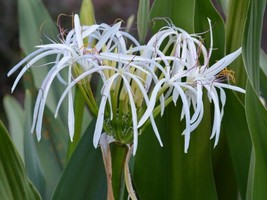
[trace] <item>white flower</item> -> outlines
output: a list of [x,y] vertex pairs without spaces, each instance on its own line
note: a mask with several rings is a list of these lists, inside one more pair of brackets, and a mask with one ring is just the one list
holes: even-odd
[[[129,104],[131,111],[131,119],[132,123],[131,127],[133,134],[133,154],[135,154],[137,149],[138,139],[138,112],[134,96],[133,89],[133,85],[135,85],[142,98],[143,98],[146,105],[150,104],[146,88],[144,84],[144,80],[140,76],[140,74],[144,74],[147,76],[151,76],[151,73],[146,70],[150,68],[144,63],[151,63],[150,60],[139,56],[122,54],[114,53],[107,53],[103,52],[96,56],[98,60],[107,60],[115,62],[115,66],[99,66],[91,69],[84,72],[72,81],[68,86],[62,95],[59,101],[56,112],[57,113],[59,107],[65,97],[69,92],[74,85],[78,84],[81,80],[90,75],[96,72],[109,71],[109,73],[103,73],[101,77],[103,82],[103,86],[101,90],[101,101],[99,107],[95,129],[93,141],[95,147],[97,147],[101,136],[106,114],[105,110],[109,110],[110,116],[108,116],[109,120],[114,120],[114,115],[118,112],[117,110],[122,108],[114,107],[113,103],[119,106],[120,103],[128,104],[127,102],[129,99]],[[162,142],[159,135],[154,119],[152,115],[149,115],[155,134],[159,141],[162,147]],[[121,91],[118,93],[114,92],[114,88]],[[120,102],[116,102],[119,97]],[[109,102],[109,105],[107,109],[107,102]],[[122,120],[120,117],[118,120]],[[109,74],[110,76],[105,75]]]
[[[33,117],[32,132],[36,129],[37,139],[41,140],[42,119],[46,101],[50,87],[54,79],[58,78],[61,83],[66,86],[70,85],[75,74],[73,74],[73,68],[78,65],[79,65],[84,72],[93,69],[94,72],[103,73],[98,69],[96,70],[92,68],[98,68],[101,64],[95,55],[99,54],[100,51],[111,52],[116,51],[121,53],[127,51],[125,37],[135,45],[139,45],[139,43],[129,34],[120,31],[120,23],[110,26],[105,24],[88,26],[81,26],[77,15],[74,16],[74,29],[67,34],[66,39],[62,39],[62,43],[56,43],[36,46],[39,48],[21,61],[9,71],[8,76],[12,75],[16,71],[23,66],[14,83],[11,90],[13,92],[19,81],[24,74],[29,68],[36,67],[50,67],[50,70],[42,82],[35,105]],[[68,96],[68,122],[70,138],[72,140],[74,132],[74,119],[73,102],[72,91],[69,89]],[[38,61],[50,55],[56,55],[56,60],[51,63],[47,63],[43,65],[39,66]],[[66,78],[62,77],[60,74],[65,68],[69,72]],[[103,70],[106,68],[100,68]]]
[[[224,82],[228,76],[232,77],[231,72],[224,69],[235,60],[241,54],[241,49],[223,58],[209,68],[209,63],[212,51],[213,42],[211,24],[209,19],[211,42],[209,51],[206,49],[200,40],[198,40],[196,35],[190,35],[181,29],[172,26],[164,28],[154,35],[148,43],[148,46],[154,47],[155,51],[153,52],[144,52],[144,54],[154,60],[161,60],[162,67],[158,68],[154,65],[153,70],[158,71],[162,73],[159,79],[153,89],[150,98],[150,102],[146,111],[139,121],[138,127],[141,127],[157,107],[157,101],[159,98],[161,109],[161,114],[163,114],[166,102],[170,103],[169,99],[171,98],[175,105],[179,97],[181,97],[182,105],[181,121],[185,116],[185,121],[186,127],[182,134],[185,136],[185,140],[184,151],[187,153],[190,141],[190,133],[198,127],[204,115],[203,94],[203,87],[208,91],[208,98],[214,105],[214,120],[211,138],[215,137],[215,146],[218,142],[224,106],[226,101],[226,95],[223,89],[226,88],[243,93],[246,91],[238,87],[230,85]],[[171,52],[169,57],[164,54],[167,52]],[[216,88],[220,91],[219,95]],[[164,49],[161,53],[160,49]],[[203,59],[202,64],[201,63],[201,58]]]
[[[215,146],[218,143],[220,130],[221,122],[223,115],[224,106],[226,101],[226,95],[224,91],[224,88],[243,93],[246,91],[236,86],[231,85],[227,83],[221,82],[226,80],[227,76],[231,76],[230,71],[223,71],[226,67],[236,59],[241,53],[241,48],[236,51],[226,56],[220,60],[210,67],[200,66],[194,67],[194,69],[190,70],[187,76],[187,83],[194,86],[196,90],[198,96],[202,96],[203,87],[207,90],[208,97],[210,101],[214,103],[214,119],[212,131],[211,138],[215,137]],[[192,101],[196,102],[192,97],[191,99]],[[218,90],[215,89],[218,88],[220,95],[218,94]],[[197,125],[201,122],[199,121],[196,125]],[[221,79],[224,78],[224,80]]]

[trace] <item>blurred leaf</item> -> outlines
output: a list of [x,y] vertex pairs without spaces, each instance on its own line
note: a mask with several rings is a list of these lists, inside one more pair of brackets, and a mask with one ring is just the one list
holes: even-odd
[[227,19],[228,14],[229,2],[229,1],[230,0],[217,0],[217,1],[222,9],[223,12]]
[[[172,23],[179,27],[180,27],[187,31],[187,32],[194,33],[194,24],[193,20],[195,15],[195,0],[186,0],[188,1],[180,0],[167,0],[169,1],[163,0],[155,0],[151,9],[151,11],[150,20],[162,18],[168,19],[172,20]],[[167,24],[161,20],[160,22],[156,21],[156,29],[158,29],[162,27],[162,26],[166,26]]]
[[260,87],[261,94],[260,94],[263,99],[264,99],[265,103],[265,108],[267,104],[266,105],[267,99],[267,83],[266,85],[267,81],[267,57],[266,53],[262,50],[261,49],[260,58],[260,65],[261,69],[260,74],[260,83],[261,89]]
[[261,172],[267,171],[267,159],[266,155],[267,137],[266,133],[267,123],[267,115],[266,108],[262,104],[260,100],[260,82],[264,79],[261,77],[260,79],[260,47],[264,12],[266,5],[266,0],[251,0],[249,7],[248,16],[245,27],[244,31],[243,44],[243,58],[246,69],[248,75],[248,79],[246,89],[246,96],[245,101],[246,115],[253,146],[253,151],[251,157],[250,170],[248,182],[247,195],[247,199],[262,199],[266,197],[267,193],[266,189],[267,185],[267,174]]
[[35,46],[49,41],[48,37],[54,37],[58,35],[58,31],[53,21],[41,0],[18,0],[19,22],[20,45],[24,52],[24,53],[28,54],[35,50]]
[[[51,43],[51,41],[58,41],[58,31],[56,26],[42,2],[41,0],[18,0],[18,8],[19,30],[19,36],[20,46],[26,55],[37,49],[34,46],[42,44]],[[56,79],[50,88],[49,93],[47,100],[47,105],[51,110],[55,110],[57,103],[63,88],[61,83]],[[48,72],[48,67],[40,67],[36,68],[31,68],[31,72],[33,73],[34,81],[36,88],[40,88],[41,84]],[[67,106],[65,102],[64,102],[61,109],[59,113],[59,117],[63,122],[67,126]],[[51,57],[43,59],[34,65],[40,66],[45,63],[49,63],[55,60],[52,55]],[[61,73],[62,77],[64,77],[64,73]]]
[[267,55],[261,48],[260,55],[260,66],[266,77],[267,75]]
[[[67,147],[69,139],[67,128],[63,125],[59,119],[55,119],[53,114],[47,106],[44,113],[43,120],[42,138],[39,143],[35,138],[35,145],[38,152],[39,158],[45,175],[47,188],[46,191],[46,198],[50,200],[50,198],[61,173],[62,173],[66,160]],[[30,91],[33,97],[37,96],[36,95],[37,91],[33,83],[33,79],[32,74],[29,72],[24,75],[24,83],[25,87]],[[35,104],[32,102],[32,111]],[[29,121],[32,118],[28,118]],[[36,136],[34,134],[32,137]]]
[[224,111],[224,115],[222,123],[222,134],[226,134],[227,141],[229,148],[235,173],[235,176],[242,199],[246,199],[246,193],[248,176],[250,159],[252,146],[249,132],[246,119],[245,113],[245,109],[244,107],[236,96],[232,91],[227,91],[227,100],[226,105]]
[[41,199],[38,193],[34,187],[28,179],[21,159],[13,144],[12,143],[8,133],[2,122],[0,120],[0,199],[16,200],[19,199],[36,200]]
[[66,199],[71,200],[84,199],[106,199],[107,190],[106,185],[106,177],[101,153],[100,148],[95,149],[93,146],[93,136],[95,125],[95,121],[92,121],[89,127],[81,139],[65,168],[54,193],[53,198],[55,200]]
[[139,39],[139,41],[142,45],[145,41],[145,39],[148,31],[149,25],[149,21],[150,15],[149,17],[150,7],[150,1],[148,0],[139,0],[139,5],[137,15],[137,28]]
[[17,100],[13,97],[9,96],[5,96],[3,100],[3,102],[6,114],[7,114],[9,124],[9,128],[13,142],[17,149],[24,163],[24,141],[23,143],[24,137],[24,133],[23,129],[24,125],[24,113],[23,109]]
[[267,156],[266,152],[267,150],[267,136],[266,132],[267,128],[267,112],[257,96],[256,92],[251,85],[248,80],[246,91],[247,92],[246,97],[246,105],[245,103],[246,111],[246,115],[251,136],[253,144],[253,153],[251,161],[251,167],[248,187],[247,192],[247,199],[265,199],[267,195],[267,172]]
[[80,18],[81,24],[86,25],[90,25],[95,24],[94,8],[91,0],[83,0],[82,3],[80,11]]
[[35,144],[33,135],[31,133],[32,111],[31,106],[32,108],[32,98],[30,93],[27,89],[26,91],[25,100],[25,107],[24,105],[25,110],[24,133],[24,146],[27,148],[24,148],[25,160],[25,165],[27,173],[30,179],[33,183],[41,195],[42,199],[46,199],[46,182],[44,172],[42,167],[40,161]]
[[54,116],[49,109],[46,109],[44,114],[43,123],[44,129],[43,133],[42,138],[38,144],[36,141],[36,146],[41,163],[46,177],[47,185],[47,196],[49,199],[62,172],[66,161],[67,146],[69,138],[67,134],[67,130],[58,120],[54,118]]
[[260,91],[260,56],[261,38],[263,22],[264,11],[266,6],[266,0],[251,0],[250,3],[248,14],[244,31],[243,44],[243,52],[244,62],[249,80],[255,90],[258,95]]

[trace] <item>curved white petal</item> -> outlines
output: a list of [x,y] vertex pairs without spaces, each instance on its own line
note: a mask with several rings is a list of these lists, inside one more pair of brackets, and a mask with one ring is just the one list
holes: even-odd
[[93,139],[93,144],[95,148],[97,148],[100,138],[102,131],[104,120],[104,115],[105,107],[110,91],[110,89],[115,79],[117,78],[118,74],[116,74],[114,75],[108,79],[106,83],[104,84],[104,88],[100,104],[99,108],[98,115],[96,123],[95,128]]

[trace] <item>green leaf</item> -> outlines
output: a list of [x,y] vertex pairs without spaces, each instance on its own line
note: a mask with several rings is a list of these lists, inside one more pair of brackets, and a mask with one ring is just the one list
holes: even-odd
[[217,60],[221,59],[224,55],[225,51],[225,33],[223,20],[214,7],[210,0],[198,0],[196,1],[195,10],[194,26],[196,34],[197,33],[202,33],[207,32],[204,36],[205,41],[205,45],[207,49],[210,47],[210,34],[211,34],[209,30],[208,18],[210,19],[212,24],[213,40],[213,49],[217,49],[212,51],[212,56],[211,63],[213,63]]
[[149,21],[150,15],[149,17],[150,7],[150,1],[148,0],[139,0],[139,5],[137,15],[137,27],[139,39],[139,41],[142,45],[145,41],[148,30],[149,25]]
[[54,200],[66,199],[71,200],[84,199],[106,199],[107,190],[106,185],[106,177],[101,153],[100,148],[95,149],[93,146],[93,136],[95,125],[95,121],[92,121],[89,127],[84,134],[72,155],[63,172],[53,196]]
[[32,97],[29,91],[27,89],[26,91],[25,100],[25,104],[24,109],[25,107],[24,134],[24,145],[25,149],[24,147],[25,161],[25,167],[28,175],[30,179],[33,183],[41,195],[43,199],[46,199],[46,182],[44,172],[40,162],[33,135],[31,132],[32,112],[31,106],[32,108]]
[[7,131],[2,122],[0,120],[0,199],[16,200],[19,199],[36,200],[41,199],[40,196],[34,187],[28,179],[21,159],[11,140]]
[[267,55],[261,48],[260,57],[260,66],[266,77],[267,75]]
[[220,6],[221,7],[223,12],[225,15],[225,16],[229,16],[228,15],[229,1],[227,0],[219,0],[217,1]]
[[[50,200],[50,198],[61,173],[62,173],[66,160],[67,146],[69,141],[68,132],[66,128],[59,119],[55,119],[53,114],[48,107],[45,107],[45,113],[44,111],[43,121],[42,138],[39,143],[35,138],[35,134],[33,134],[35,144],[43,170],[45,175],[46,181],[46,193],[45,197]],[[34,100],[36,95],[37,91],[33,83],[33,78],[30,73],[26,73],[24,77],[24,84],[26,88],[30,91]],[[27,123],[31,123],[31,117],[27,117]],[[32,110],[33,110],[34,103],[32,103]],[[28,113],[31,111],[27,111]]]
[[[199,128],[191,134],[190,146],[187,155],[184,151],[184,137],[180,135],[184,129],[184,123],[180,123],[179,120],[181,109],[170,105],[166,109],[164,116],[160,119],[156,119],[164,146],[161,148],[157,141],[153,132],[151,129],[146,129],[139,138],[139,141],[137,154],[134,159],[134,171],[133,177],[136,189],[140,199],[217,199],[216,189],[213,177],[210,146],[210,131],[211,127],[210,120],[211,122],[210,115],[206,114]],[[209,104],[204,112],[209,113]]]
[[[167,0],[169,1],[163,0],[155,0],[151,9],[151,13],[150,18],[152,20],[155,18],[160,19],[158,18],[163,18],[167,19],[168,18],[177,26],[182,28],[188,32],[193,33],[194,31],[194,26],[195,6],[195,0],[186,0],[188,1],[180,0]],[[168,25],[164,22],[160,23],[156,21],[156,29],[158,29],[162,27]]]
[[249,10],[245,27],[244,31],[243,46],[243,50],[244,64],[245,64],[248,77],[257,94],[259,94],[260,90],[260,54],[261,38],[263,22],[264,11],[266,6],[266,0],[251,0],[249,8]]
[[[226,20],[226,53],[228,54],[234,51],[242,46],[242,42],[244,26],[245,26],[245,21],[247,17],[247,13],[249,4],[249,0],[244,0],[240,1],[229,1],[228,11],[229,10]],[[246,86],[247,77],[243,62],[241,57],[239,57],[228,67],[235,72],[236,82],[235,84],[243,88],[247,87]],[[244,98],[242,94],[242,97],[238,97],[243,100]]]
[[248,80],[246,91],[247,92],[246,97],[246,101],[245,105],[246,109],[246,115],[251,136],[253,144],[253,153],[251,161],[251,167],[248,187],[247,192],[247,199],[262,199],[266,198],[267,194],[267,173],[265,173],[267,170],[267,153],[266,155],[267,147],[267,136],[266,132],[267,128],[267,113],[266,109],[262,104],[259,99],[255,91]]
[[3,100],[4,107],[6,112],[9,124],[9,128],[13,142],[17,149],[24,163],[24,141],[23,143],[24,138],[24,134],[23,130],[24,124],[24,113],[23,109],[19,103],[14,97],[10,96],[5,96]]
[[[25,54],[27,55],[37,49],[34,46],[42,44],[51,43],[51,40],[58,41],[58,31],[56,26],[42,2],[41,0],[18,0],[19,30],[19,36],[20,46]],[[51,110],[55,110],[58,100],[63,89],[62,83],[57,80],[55,80],[50,88],[48,97],[46,103]],[[49,67],[39,67],[37,68],[30,68],[34,78],[34,83],[36,88],[40,88],[42,82],[49,71]],[[65,101],[59,113],[59,117],[66,126],[67,124],[67,105]],[[46,63],[50,63],[54,61],[55,57],[51,56],[43,59],[34,65],[41,66]],[[65,73],[61,73],[62,77],[64,77]]]
[[[20,45],[24,52],[24,53],[28,54],[35,50],[35,46],[49,41],[47,36],[52,37],[52,36],[56,37],[58,33],[56,26],[42,2],[41,0],[18,0],[19,28],[20,40]],[[57,38],[52,38],[55,39]]]
[[[236,96],[232,91],[227,91],[227,100],[226,105],[224,111],[224,115],[222,123],[222,134],[226,134],[227,142],[228,146],[232,160],[233,166],[235,173],[235,178],[237,182],[240,193],[242,199],[246,199],[247,182],[248,178],[249,166],[252,146],[251,141],[250,135],[247,124],[245,113],[245,109],[244,107]],[[221,161],[220,163],[222,166],[223,164]]]

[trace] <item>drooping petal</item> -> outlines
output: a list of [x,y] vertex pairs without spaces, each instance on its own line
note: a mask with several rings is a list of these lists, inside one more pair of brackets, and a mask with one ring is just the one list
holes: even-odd
[[102,131],[104,121],[104,117],[105,107],[110,91],[110,89],[115,79],[117,78],[118,74],[115,74],[107,80],[103,87],[104,87],[100,104],[99,108],[98,115],[96,123],[95,128],[93,139],[93,144],[95,148],[97,148],[100,138]]

